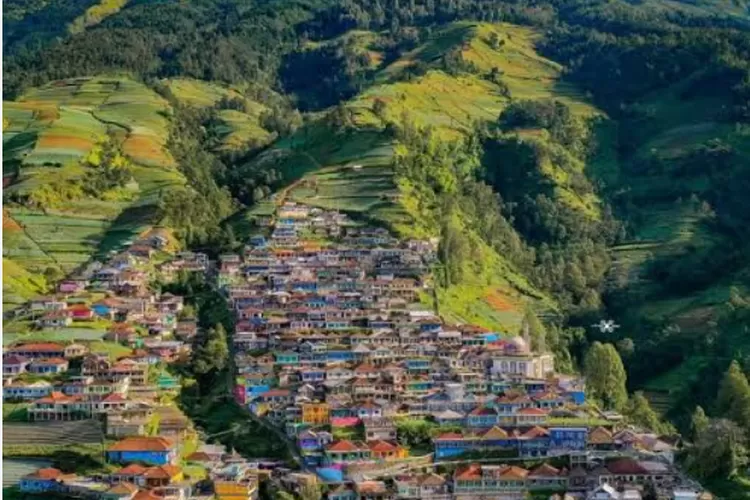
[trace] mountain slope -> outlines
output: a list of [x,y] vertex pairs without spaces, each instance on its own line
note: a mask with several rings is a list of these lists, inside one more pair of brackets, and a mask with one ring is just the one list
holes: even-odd
[[[89,260],[121,245],[157,222],[155,206],[164,190],[184,185],[185,181],[166,146],[169,133],[170,104],[143,85],[127,79],[99,77],[60,81],[27,92],[16,101],[4,103],[4,178],[7,216],[21,229],[5,240],[4,255],[31,275],[46,273],[59,277],[74,270]],[[90,185],[103,152],[108,146],[117,150],[123,164],[127,163],[128,180],[119,186]],[[15,287],[8,285],[12,295]]]
[[[536,53],[535,43],[540,35],[532,29],[507,24],[455,23],[437,31],[423,44],[399,58],[379,67],[369,88],[333,111],[319,115],[315,122],[303,128],[239,169],[240,174],[259,179],[269,172],[283,183],[295,182],[283,195],[306,204],[345,211],[353,216],[388,226],[403,237],[438,237],[441,233],[440,214],[417,200],[421,195],[414,191],[415,185],[394,166],[395,158],[409,152],[390,131],[392,126],[401,127],[404,117],[415,127],[430,126],[441,140],[460,141],[479,122],[495,122],[503,109],[513,100],[556,98],[570,107],[576,116],[586,119],[602,115],[575,88],[561,81],[561,67]],[[466,264],[463,280],[440,290],[436,298],[441,312],[447,319],[514,331],[518,327],[528,307],[542,312],[557,308],[553,301],[534,287],[517,267],[491,247],[473,230],[468,213],[457,213],[454,220],[474,249],[474,265]],[[489,46],[494,35],[501,41],[495,49]]]

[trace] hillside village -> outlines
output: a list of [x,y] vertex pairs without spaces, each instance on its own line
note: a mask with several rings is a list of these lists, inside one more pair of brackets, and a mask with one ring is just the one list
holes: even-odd
[[[123,347],[124,353],[101,352],[86,342],[41,342],[20,340],[4,349],[3,402],[22,406],[27,418],[23,431],[43,435],[58,426],[103,423],[103,456],[108,472],[78,476],[50,466],[20,477],[20,492],[81,498],[121,499],[258,498],[263,479],[275,489],[308,498],[311,489],[332,500],[536,498],[612,500],[650,498],[687,500],[711,497],[674,467],[677,441],[626,425],[621,415],[602,411],[587,403],[584,379],[556,372],[553,354],[532,351],[527,326],[519,332],[494,332],[467,324],[446,324],[431,307],[431,270],[437,259],[437,241],[398,241],[386,229],[364,226],[341,213],[280,201],[274,215],[256,217],[257,231],[238,254],[223,254],[215,263],[201,253],[183,252],[164,257],[169,236],[155,229],[100,266],[92,266],[58,284],[58,293],[29,302],[30,323],[45,329],[63,329],[84,322],[106,322],[105,343]],[[200,330],[181,296],[153,291],[153,281],[167,283],[187,274],[204,275],[224,295],[237,321],[230,348],[237,369],[233,399],[289,447],[296,463],[288,467],[248,460],[219,444],[204,444],[205,438],[174,403],[182,382],[169,369],[170,364],[188,358]]]

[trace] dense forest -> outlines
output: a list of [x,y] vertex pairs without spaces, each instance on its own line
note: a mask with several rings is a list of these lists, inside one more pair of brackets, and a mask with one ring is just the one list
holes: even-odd
[[[746,428],[745,400],[744,373],[750,372],[750,343],[747,338],[750,255],[746,194],[750,189],[750,16],[730,15],[710,4],[679,8],[676,3],[579,0],[263,0],[137,0],[82,30],[65,29],[93,3],[88,1],[5,2],[3,99],[13,99],[25,90],[56,79],[105,73],[126,73],[150,85],[173,105],[169,147],[188,183],[184,189],[162,193],[158,209],[186,244],[216,252],[239,245],[225,220],[241,206],[253,205],[293,179],[284,167],[246,168],[267,146],[249,143],[241,152],[216,153],[211,130],[219,110],[242,107],[241,101],[224,100],[209,110],[181,105],[158,80],[176,76],[244,86],[248,96],[269,106],[261,124],[280,141],[326,129],[342,141],[355,125],[345,102],[373,86],[381,75],[376,70],[425,42],[441,26],[457,21],[506,22],[536,27],[543,35],[536,46],[540,53],[563,65],[565,81],[576,84],[604,112],[597,118],[581,119],[562,101],[513,99],[498,70],[486,75],[511,102],[495,120],[478,123],[459,140],[445,141],[430,128],[415,125],[408,116],[386,119],[382,101],[374,112],[384,123],[378,132],[396,143],[395,181],[414,192],[421,222],[441,237],[442,287],[450,287],[477,271],[478,248],[492,248],[559,305],[558,317],[532,329],[535,346],[555,351],[561,369],[600,372],[605,364],[623,363],[615,378],[632,391],[658,375],[698,356],[702,360],[695,381],[674,392],[667,416],[700,447],[707,428],[731,438]],[[615,264],[612,248],[640,238],[654,209],[687,211],[706,237],[672,252],[651,256],[637,281]],[[676,300],[710,291],[720,283],[730,293],[698,334],[666,318],[633,312],[666,296]],[[669,123],[679,122],[698,109],[717,136],[699,136],[675,153],[663,154],[649,141]],[[127,164],[105,147],[104,161],[96,160],[80,190],[119,189],[127,183]],[[643,397],[621,398],[621,386],[599,388],[600,401],[647,422],[655,419]],[[451,76],[477,73],[477,67],[450,50],[434,66]],[[603,316],[617,318],[624,325],[613,338],[590,331],[589,325]],[[346,33],[364,29],[377,34],[366,52]],[[423,62],[416,62],[395,78],[417,78],[428,70]],[[550,165],[565,182],[564,196],[549,174]],[[717,388],[728,386],[727,377],[738,382],[716,400]],[[731,422],[710,420],[705,414],[731,417]],[[748,7],[740,2],[731,5],[733,14]],[[700,404],[702,416],[688,417]]]

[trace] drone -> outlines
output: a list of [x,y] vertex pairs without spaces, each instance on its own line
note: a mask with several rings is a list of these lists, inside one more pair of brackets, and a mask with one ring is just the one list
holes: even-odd
[[616,329],[620,327],[620,325],[616,324],[614,320],[606,320],[602,319],[598,323],[591,325],[593,329],[594,328],[598,328],[601,333],[614,333]]

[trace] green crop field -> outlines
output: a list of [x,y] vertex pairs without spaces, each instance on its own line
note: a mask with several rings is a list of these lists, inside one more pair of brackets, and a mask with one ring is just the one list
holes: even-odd
[[102,256],[156,223],[154,206],[160,193],[185,182],[166,147],[171,109],[168,102],[142,84],[123,78],[96,77],[57,81],[26,92],[19,99],[4,106],[4,124],[5,174],[19,173],[4,191],[13,199],[50,192],[60,194],[55,185],[78,180],[86,173],[81,161],[112,132],[120,139],[122,152],[132,160],[133,181],[127,191],[106,199],[79,197],[63,200],[39,210],[15,203],[5,203],[8,218],[17,224],[6,239],[3,254],[10,270],[3,283],[7,306],[14,307],[37,293],[44,293],[46,286],[41,275],[49,266],[69,273],[95,256]]

